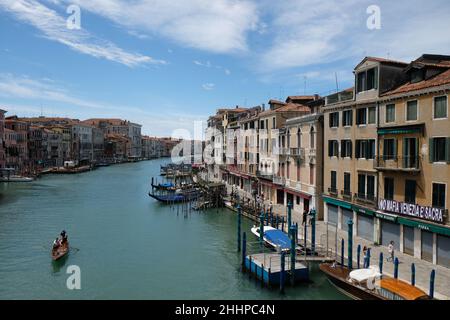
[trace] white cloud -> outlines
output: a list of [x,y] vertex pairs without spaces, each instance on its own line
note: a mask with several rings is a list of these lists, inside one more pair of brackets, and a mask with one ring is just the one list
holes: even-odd
[[246,38],[249,31],[257,30],[258,26],[257,4],[247,0],[217,0],[213,1],[205,0],[174,0],[170,1],[164,0],[136,0],[132,2],[124,0],[92,0],[88,1],[76,0],[67,0],[64,2],[79,4],[83,10],[88,10],[94,13],[112,20],[118,24],[144,33],[146,32],[167,38],[181,45],[211,52],[224,53],[246,51],[248,47]]
[[231,72],[230,70],[219,65],[215,65],[213,64],[209,61],[203,62],[196,60],[194,60],[193,63],[198,66],[202,67],[220,69],[218,70],[223,70],[224,72],[227,76],[231,74]]
[[56,41],[69,47],[74,50],[97,58],[101,58],[120,63],[130,67],[148,64],[165,64],[165,61],[155,59],[149,56],[128,52],[122,49],[111,42],[94,36],[84,29],[78,30],[71,30],[66,27],[66,20],[55,11],[40,3],[34,0],[0,0],[0,7],[14,15],[19,20],[29,24],[40,30],[45,38]]
[[211,83],[206,83],[202,85],[202,88],[205,90],[210,91],[214,89],[215,88],[215,84]]

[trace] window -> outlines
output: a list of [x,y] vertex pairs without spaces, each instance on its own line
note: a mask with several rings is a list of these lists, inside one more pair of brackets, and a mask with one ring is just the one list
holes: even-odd
[[450,143],[449,138],[441,137],[436,137],[438,138],[434,138],[430,139],[430,158],[431,162],[441,162],[448,161],[448,153],[450,152],[449,147],[450,149]]
[[350,185],[351,185],[350,177],[351,177],[350,173],[344,173],[344,194],[346,195],[350,195],[351,193]]
[[366,78],[366,74],[365,72],[361,72],[357,74],[357,90],[358,94],[360,92],[365,91]]
[[364,197],[366,193],[366,175],[364,174],[359,174],[358,177],[358,196],[360,197]]
[[367,198],[371,200],[373,200],[375,196],[375,176],[369,175],[367,177]]
[[375,155],[375,140],[371,139],[372,140],[356,140],[355,153],[355,157],[358,159],[362,158],[367,159],[374,159]]
[[358,93],[364,91],[375,89],[377,88],[377,68],[373,68],[366,71],[363,71],[357,74],[357,91]]
[[338,157],[338,152],[339,144],[337,140],[329,140],[329,157],[334,157],[332,156]]
[[260,129],[265,129],[264,122],[264,120],[261,120],[260,123]]
[[406,120],[408,121],[412,121],[417,120],[417,110],[418,112],[417,104],[417,100],[413,100],[415,101],[408,101],[407,104],[407,109]]
[[368,109],[368,124],[375,124],[376,120],[376,109],[375,107],[371,107],[369,108]]
[[432,194],[432,206],[435,207],[441,208],[445,208],[445,192],[446,186],[445,184],[437,183],[433,183]]
[[339,112],[333,112],[335,113],[330,113],[329,123],[329,127],[331,128],[338,127],[339,125]]
[[331,171],[331,184],[330,188],[331,190],[329,191],[333,192],[336,192],[337,188],[336,171]]
[[352,126],[353,111],[351,110],[347,110],[343,111],[343,126]]
[[376,70],[377,69],[373,68],[367,71],[367,90],[370,90],[375,88],[376,86]]
[[365,125],[367,122],[367,109],[365,108],[361,108],[356,110],[356,124],[359,125]]
[[405,180],[405,201],[406,203],[415,204],[416,202],[416,181],[414,180]]
[[383,142],[383,160],[391,160],[396,159],[396,140],[394,139],[384,139]]
[[310,185],[314,185],[314,165],[312,164],[310,164],[310,169],[309,167],[310,173]]
[[385,122],[388,123],[395,122],[395,104],[388,104],[390,105],[386,105],[386,111]]
[[445,118],[447,118],[447,98],[446,96],[443,96],[439,97],[435,97],[434,100],[434,119]]
[[392,178],[385,178],[384,181],[384,198],[388,200],[394,200],[394,179]]
[[424,78],[424,70],[422,69],[412,69],[411,74],[411,83],[416,83],[422,81]]
[[352,141],[350,140],[342,140],[341,143],[341,157],[352,157]]
[[274,116],[272,119],[272,128],[276,128],[276,119]]

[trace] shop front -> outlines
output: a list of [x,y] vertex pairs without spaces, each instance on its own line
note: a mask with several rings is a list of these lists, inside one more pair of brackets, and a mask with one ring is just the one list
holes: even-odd
[[357,213],[357,236],[369,241],[374,241],[374,212],[366,208],[361,207],[357,206],[353,206],[353,211]]
[[379,199],[378,210],[374,215],[380,219],[380,242],[383,246],[387,246],[391,241],[394,241],[395,248],[405,254],[411,255],[428,262],[450,268],[450,226],[445,224],[445,218],[444,209],[417,205],[388,200]]

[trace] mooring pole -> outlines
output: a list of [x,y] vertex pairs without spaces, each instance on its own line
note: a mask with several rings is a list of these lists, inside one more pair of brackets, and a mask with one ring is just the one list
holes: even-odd
[[351,270],[352,270],[353,262],[353,256],[352,258],[353,250],[353,223],[352,219],[349,219],[348,224],[348,269]]
[[411,285],[415,286],[415,265],[413,262],[411,265]]
[[294,225],[291,225],[290,229],[291,239],[290,257],[291,262],[290,273],[291,285],[293,286],[295,283],[295,235],[296,229]]
[[292,223],[292,204],[289,200],[287,207],[287,220],[288,218],[287,223],[288,223],[287,230],[288,228],[288,233],[291,234],[290,230]]
[[[345,243],[343,238],[342,237],[341,244],[341,266],[344,266],[344,249]],[[306,246],[305,249],[306,251]]]
[[296,243],[298,243],[298,221],[295,225],[295,230],[296,228],[295,233]]
[[242,271],[244,272],[246,268],[245,264],[246,254],[246,232],[243,233],[242,246]]
[[281,223],[281,229],[284,233],[284,222],[285,220],[283,215],[281,218],[282,222]]
[[277,214],[276,219],[276,229],[278,229],[279,225],[279,217]]
[[369,247],[367,250],[367,263],[366,261],[367,265],[366,268],[369,268],[370,264],[371,253],[371,249]]
[[307,251],[307,223],[305,223],[304,226],[304,248],[306,254]]
[[237,237],[237,249],[239,253],[241,250],[241,219],[242,213],[240,205],[237,206],[238,212],[238,220]]
[[433,300],[434,296],[434,292],[435,278],[435,272],[434,268],[431,272],[430,277],[430,282],[429,295]]
[[264,213],[262,212],[260,216],[260,228],[259,232],[260,236],[260,244],[262,247],[263,242],[264,232]]
[[357,249],[357,268],[360,269],[360,260],[361,246],[362,245],[358,244]]
[[383,258],[384,260],[383,252],[380,252],[379,259],[379,264],[380,274],[384,273],[383,272]]
[[285,276],[285,253],[283,250],[281,253],[281,259],[280,264],[281,269],[280,274],[280,293],[284,294]]
[[397,257],[396,257],[394,261],[394,278],[397,279],[398,279],[398,273],[399,261]]
[[310,221],[311,225],[311,245],[312,255],[314,256],[315,254],[316,228],[315,222],[316,218],[316,211],[317,210],[313,209],[311,211],[311,217]]

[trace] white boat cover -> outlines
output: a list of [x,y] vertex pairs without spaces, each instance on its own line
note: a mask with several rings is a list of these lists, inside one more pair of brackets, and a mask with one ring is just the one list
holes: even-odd
[[352,271],[351,271],[349,275],[350,279],[354,280],[358,282],[367,281],[365,280],[381,277],[381,273],[379,272],[379,268],[376,266],[370,266],[369,268],[363,269],[359,269]]

